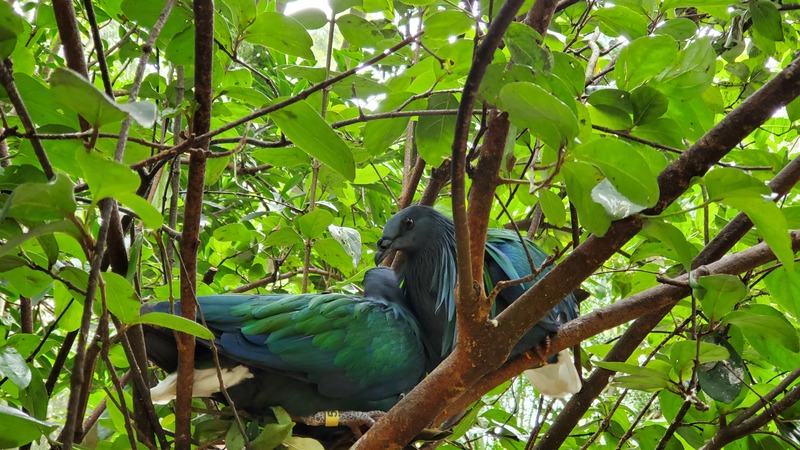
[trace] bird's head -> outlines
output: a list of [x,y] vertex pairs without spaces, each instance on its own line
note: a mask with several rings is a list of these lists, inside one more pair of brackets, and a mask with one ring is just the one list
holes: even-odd
[[431,240],[448,229],[452,230],[452,222],[433,208],[426,206],[415,205],[398,212],[389,219],[384,227],[382,237],[378,240],[376,253],[374,259],[376,265],[381,263],[390,253],[399,250],[411,255],[426,247],[431,245]]
[[403,296],[402,292],[399,286],[399,282],[393,269],[389,267],[376,267],[368,270],[365,274],[363,280],[364,297],[380,298],[397,303],[402,302]]

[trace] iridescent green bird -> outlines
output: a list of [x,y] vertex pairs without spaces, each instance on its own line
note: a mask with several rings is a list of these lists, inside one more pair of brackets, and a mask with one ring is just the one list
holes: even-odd
[[[453,221],[434,209],[426,206],[411,206],[397,213],[389,219],[378,242],[374,260],[377,265],[394,251],[402,251],[407,258],[399,270],[405,296],[421,326],[425,345],[428,370],[432,370],[454,349],[456,333],[455,290],[456,286],[456,247]],[[484,284],[488,294],[499,281],[519,279],[533,273],[525,249],[537,267],[546,262],[547,256],[537,245],[509,230],[489,229],[485,248],[484,265]],[[547,366],[525,372],[538,392],[552,396],[562,396],[579,391],[581,387],[580,377],[566,350],[553,357]],[[571,293],[529,330],[515,346],[510,354],[512,358],[536,347],[542,343],[564,323],[578,316],[577,298]],[[500,292],[493,307],[493,315],[502,311],[511,304],[552,267],[544,267],[534,281],[508,287]]]
[[[214,334],[227,391],[237,408],[256,416],[271,415],[270,406],[281,406],[294,417],[309,416],[322,411],[387,411],[424,376],[424,354],[418,322],[407,307],[394,273],[388,267],[368,270],[364,279],[364,296],[333,293],[288,295],[215,295],[198,297],[198,304],[207,325]],[[193,396],[208,397],[224,402],[220,389],[208,342],[198,339]],[[177,349],[171,331],[147,327],[145,331],[148,357],[167,372],[177,371]],[[175,397],[176,374],[172,373],[151,391],[155,401],[167,401]],[[144,306],[145,311],[170,312],[170,306],[167,301]]]

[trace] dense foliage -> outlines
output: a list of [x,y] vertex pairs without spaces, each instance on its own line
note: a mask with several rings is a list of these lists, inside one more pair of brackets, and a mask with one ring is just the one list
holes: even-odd
[[[582,340],[579,360],[587,380],[583,391],[569,403],[541,398],[521,379],[508,380],[533,363],[496,361],[437,400],[440,410],[473,404],[451,433],[426,435],[444,448],[760,448],[799,448],[800,350],[800,273],[793,262],[797,239],[787,231],[800,227],[800,204],[796,204],[799,71],[793,60],[800,50],[797,5],[766,0],[564,1],[333,0],[329,3],[250,0],[188,1],[97,0],[0,2],[0,83],[2,87],[0,176],[0,447],[76,443],[104,448],[167,447],[184,419],[169,405],[150,406],[143,391],[153,374],[141,357],[140,323],[154,323],[204,337],[209,331],[183,318],[139,316],[140,301],[180,298],[180,293],[357,291],[384,223],[400,206],[422,201],[450,214],[465,194],[449,181],[466,175],[467,189],[474,187],[476,206],[490,209],[488,226],[518,229],[576,271],[565,283],[589,291],[581,312],[601,312],[554,338],[551,353]],[[280,409],[270,425],[208,412],[212,407],[196,399],[191,427],[195,446],[225,441],[229,448],[313,447],[318,443],[292,434],[292,423]],[[388,417],[381,423],[408,441],[419,432]],[[508,2],[517,18],[508,27],[494,25]],[[408,417],[423,406],[411,397],[397,408]],[[685,277],[686,270],[713,263],[729,250],[734,255]],[[199,242],[196,267],[188,243]],[[466,143],[466,169],[457,164]],[[181,287],[181,266],[192,273]],[[213,30],[194,25],[213,19]],[[493,32],[503,43],[492,48]]]

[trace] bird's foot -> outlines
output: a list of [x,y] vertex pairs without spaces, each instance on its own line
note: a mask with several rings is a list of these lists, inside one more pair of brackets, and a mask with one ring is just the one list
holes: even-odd
[[386,412],[374,410],[376,411],[329,411],[319,412],[311,416],[297,417],[298,421],[310,426],[324,426],[328,427],[345,426],[349,427],[358,438],[362,435],[361,428],[363,426],[372,427],[378,419],[380,419]]
[[531,350],[526,353],[527,357],[532,360],[536,363],[541,366],[547,365],[547,358],[550,353],[550,346],[551,342],[549,336],[546,336],[542,342],[537,346]]

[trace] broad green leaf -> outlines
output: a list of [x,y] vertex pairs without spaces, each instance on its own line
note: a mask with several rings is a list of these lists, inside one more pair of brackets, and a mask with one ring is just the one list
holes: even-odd
[[102,274],[105,285],[105,293],[106,303],[108,310],[124,323],[131,323],[139,317],[139,312],[141,303],[139,298],[130,282],[123,277],[113,272],[105,272]]
[[702,38],[690,42],[684,49],[679,52],[673,63],[656,78],[659,84],[653,85],[672,98],[690,98],[699,95],[711,85],[715,74],[716,53],[709,38]]
[[758,304],[752,304],[738,310],[732,311],[724,316],[722,323],[726,325],[730,324],[739,328],[753,347],[761,353],[763,348],[775,345],[781,346],[795,353],[800,352],[800,341],[796,330],[782,314],[770,306]]
[[794,254],[786,220],[778,207],[773,201],[761,198],[745,197],[733,197],[723,200],[723,202],[746,213],[753,223],[756,229],[787,270],[794,271]]
[[621,50],[614,69],[613,74],[619,88],[624,89],[630,89],[638,86],[660,74],[675,58],[678,54],[678,43],[671,36],[647,36],[635,40]]
[[[400,117],[396,118],[368,121],[364,128],[363,135],[364,145],[369,152],[376,155],[386,152],[387,148],[399,138],[405,131],[410,119],[409,117]],[[381,103],[375,112],[382,113],[396,110],[411,97],[412,93],[408,92],[399,92],[390,94]],[[412,102],[402,109],[405,110],[417,110],[424,109],[427,103],[425,100],[420,99]]]
[[642,155],[635,148],[623,141],[609,138],[601,138],[578,146],[571,154],[580,161],[592,164],[602,172],[619,192],[635,204],[650,207],[656,204],[659,197],[659,190],[656,175]]
[[4,244],[0,245],[0,257],[4,256],[15,250],[29,239],[44,235],[56,233],[68,233],[73,235],[77,233],[75,226],[70,220],[61,220],[63,221],[52,222],[37,226],[30,229],[25,233],[8,238]]
[[731,3],[729,0],[665,0],[662,8],[669,9],[684,7],[706,8],[707,7],[729,7]]
[[329,4],[330,4],[331,9],[334,14],[338,14],[352,7],[358,6],[362,6],[362,0],[330,0]]
[[314,60],[314,55],[312,51],[313,41],[306,29],[298,22],[292,18],[276,12],[261,12],[244,34],[244,39],[251,43],[265,46],[290,55],[299,56],[308,60]]
[[423,20],[423,28],[425,32],[423,38],[432,39],[447,39],[453,36],[457,36],[466,32],[475,25],[475,21],[463,12],[454,10],[447,10],[433,13]]
[[683,380],[690,374],[696,358],[698,358],[700,364],[721,361],[729,358],[729,351],[724,347],[706,342],[700,342],[698,351],[698,342],[691,340],[684,340],[673,343],[670,349],[670,362],[675,373],[678,374],[680,379]]
[[783,41],[784,37],[783,34],[781,13],[776,5],[772,2],[768,0],[752,0],[748,2],[750,14],[756,31],[768,39],[774,41]]
[[345,250],[340,243],[333,239],[329,238],[324,238],[315,241],[313,247],[314,250],[325,262],[333,267],[343,271],[348,271],[356,267],[351,256],[347,254]]
[[194,49],[195,33],[194,26],[189,26],[174,36],[169,42],[165,50],[165,57],[172,63],[176,65],[193,65],[195,61],[194,56]]
[[19,15],[16,14],[11,4],[7,2],[3,2],[0,6],[0,59],[5,59],[14,51],[17,41],[17,36],[23,32],[23,22]]
[[[61,317],[58,323],[58,327],[65,331],[72,331],[77,330],[80,326],[82,314],[82,309],[81,305],[75,298],[78,294],[71,292],[63,283],[56,283],[54,290],[55,312],[56,317]],[[63,275],[63,269],[59,275]]]
[[669,19],[653,31],[657,35],[666,35],[670,36],[676,40],[686,40],[693,36],[697,31],[697,24],[693,21],[689,19],[681,17]]
[[697,253],[697,249],[689,243],[683,233],[673,225],[662,220],[656,219],[648,219],[643,222],[643,231],[649,236],[662,242],[677,254],[678,260],[684,267],[687,271],[691,269],[691,264]]
[[[446,157],[451,154],[456,119],[454,115],[420,116],[415,132],[415,138],[420,156],[429,164],[434,167],[438,167]],[[458,100],[451,94],[435,94],[429,98],[427,110],[458,109]]]
[[800,271],[796,269],[792,271],[787,270],[783,267],[778,267],[769,274],[764,280],[771,296],[780,306],[793,315],[796,322],[800,317]]
[[314,439],[306,437],[295,436],[291,436],[283,440],[282,444],[290,450],[324,450],[323,445],[318,441]]
[[10,448],[19,447],[34,441],[56,429],[57,425],[48,423],[34,418],[24,412],[6,405],[0,404],[0,448]]
[[546,75],[550,73],[554,63],[552,54],[545,48],[539,45],[542,39],[540,35],[534,29],[529,26],[519,22],[512,22],[505,34],[504,39],[515,63],[526,65]]
[[316,8],[306,8],[292,13],[291,17],[297,21],[307,30],[314,30],[322,28],[328,24],[328,20],[325,13],[321,10]]
[[575,206],[578,212],[581,224],[590,232],[599,236],[603,236],[610,226],[611,220],[606,214],[602,206],[591,200],[591,191],[603,177],[598,170],[589,164],[577,162],[566,162],[561,169],[566,181],[566,188],[569,199]]
[[18,256],[14,255],[7,255],[0,257],[0,273],[9,271],[18,267],[25,266],[29,263],[26,260]]
[[69,69],[58,67],[50,77],[50,89],[53,95],[63,104],[84,118],[95,127],[99,127],[108,124],[122,121],[129,115],[141,125],[146,127],[151,125],[155,119],[156,108],[151,102],[138,102],[134,104],[118,104],[77,73]]
[[737,303],[744,299],[748,292],[747,286],[736,276],[725,274],[717,274],[699,277],[696,281],[700,288],[694,288],[695,295],[701,300],[702,309],[709,321],[719,320],[723,316],[732,310]]
[[0,376],[8,377],[19,389],[26,389],[31,381],[31,372],[25,360],[15,348],[11,347],[0,348]]
[[354,14],[345,14],[336,19],[336,23],[344,38],[348,43],[357,48],[368,47],[373,47],[375,43],[383,39],[383,36],[376,26],[371,22]]
[[269,234],[264,244],[270,246],[283,246],[288,247],[294,245],[302,245],[303,241],[299,234],[292,227],[283,227]]
[[730,357],[718,362],[701,365],[698,372],[698,379],[702,390],[710,397],[718,401],[730,404],[737,398],[745,387],[746,372],[742,358],[729,342],[715,333],[704,338],[704,341],[724,347],[728,352]]
[[214,229],[213,233],[213,237],[218,240],[224,242],[249,242],[252,237],[251,231],[242,223],[238,222],[236,223],[230,223]]
[[607,34],[611,36],[621,36],[631,41],[647,35],[647,29],[648,21],[644,16],[624,6],[613,6],[600,9],[593,12],[593,17],[600,25],[602,30]]
[[615,384],[625,387],[639,390],[652,391],[656,391],[668,387],[670,384],[669,372],[670,368],[665,362],[654,360],[649,365],[644,367],[637,365],[619,362],[613,362],[599,361],[594,364],[599,367],[628,375],[624,376],[617,375],[614,379]]
[[707,173],[704,177],[709,200],[718,201],[735,197],[743,197],[760,198],[771,193],[769,187],[765,185],[763,181],[759,180],[752,176],[747,174],[741,170],[733,168],[716,168]]
[[0,215],[0,220],[5,217],[11,217],[24,220],[39,221],[62,219],[72,216],[77,207],[73,192],[74,185],[66,175],[58,174],[55,179],[47,183],[25,183],[18,186],[6,202]]
[[633,123],[630,114],[625,112],[618,108],[596,107],[589,105],[587,110],[591,118],[591,125],[600,126],[615,130],[628,130],[633,127]]
[[527,127],[532,134],[538,137],[547,144],[556,149],[569,144],[579,134],[579,125],[576,117],[569,107],[551,94],[535,84],[526,82],[517,82],[508,84],[501,89],[499,97],[501,107],[508,111],[511,120],[518,128]]
[[325,209],[321,208],[317,208],[312,211],[296,219],[300,233],[307,238],[313,239],[319,237],[332,223],[334,219],[333,215]]
[[12,270],[4,274],[4,278],[15,288],[20,295],[30,298],[35,298],[51,288],[53,284],[53,279],[49,274],[35,270],[27,266],[23,266]]
[[120,192],[115,195],[115,198],[125,206],[131,209],[142,221],[145,226],[149,229],[157,229],[163,224],[163,218],[160,212],[148,201],[132,192]]
[[559,196],[548,189],[542,189],[538,191],[538,196],[542,211],[547,219],[548,222],[557,227],[565,226],[566,220],[566,213],[567,209]]
[[84,178],[93,194],[93,204],[104,198],[115,198],[117,195],[130,193],[136,190],[140,184],[139,176],[128,167],[119,163],[105,159],[103,156],[94,153],[78,152],[77,159],[83,171]]
[[299,148],[340,174],[348,180],[352,180],[355,176],[355,164],[351,150],[347,145],[322,117],[304,100],[290,105],[274,112],[270,116],[286,136]]
[[250,442],[252,449],[272,449],[280,447],[283,441],[288,438],[291,434],[292,429],[294,425],[287,413],[281,407],[273,407],[272,409],[278,423],[271,423],[264,425],[261,432],[258,437]]
[[584,65],[580,60],[569,54],[561,52],[553,52],[552,55],[554,64],[553,69],[553,73],[562,79],[571,88],[573,95],[577,96],[584,92],[585,84],[585,69]]
[[629,114],[633,112],[633,108],[630,95],[627,91],[616,89],[601,89],[594,92],[588,97],[587,102],[598,109],[615,109],[620,111],[625,114]]
[[207,328],[196,322],[177,315],[158,312],[150,312],[140,316],[130,323],[130,325],[139,324],[147,324],[160,326],[192,335],[205,340],[214,340],[214,335]]
[[634,125],[637,126],[651,122],[660,117],[667,112],[669,101],[665,95],[657,90],[648,86],[642,86],[635,89],[631,92],[631,100],[633,111]]

